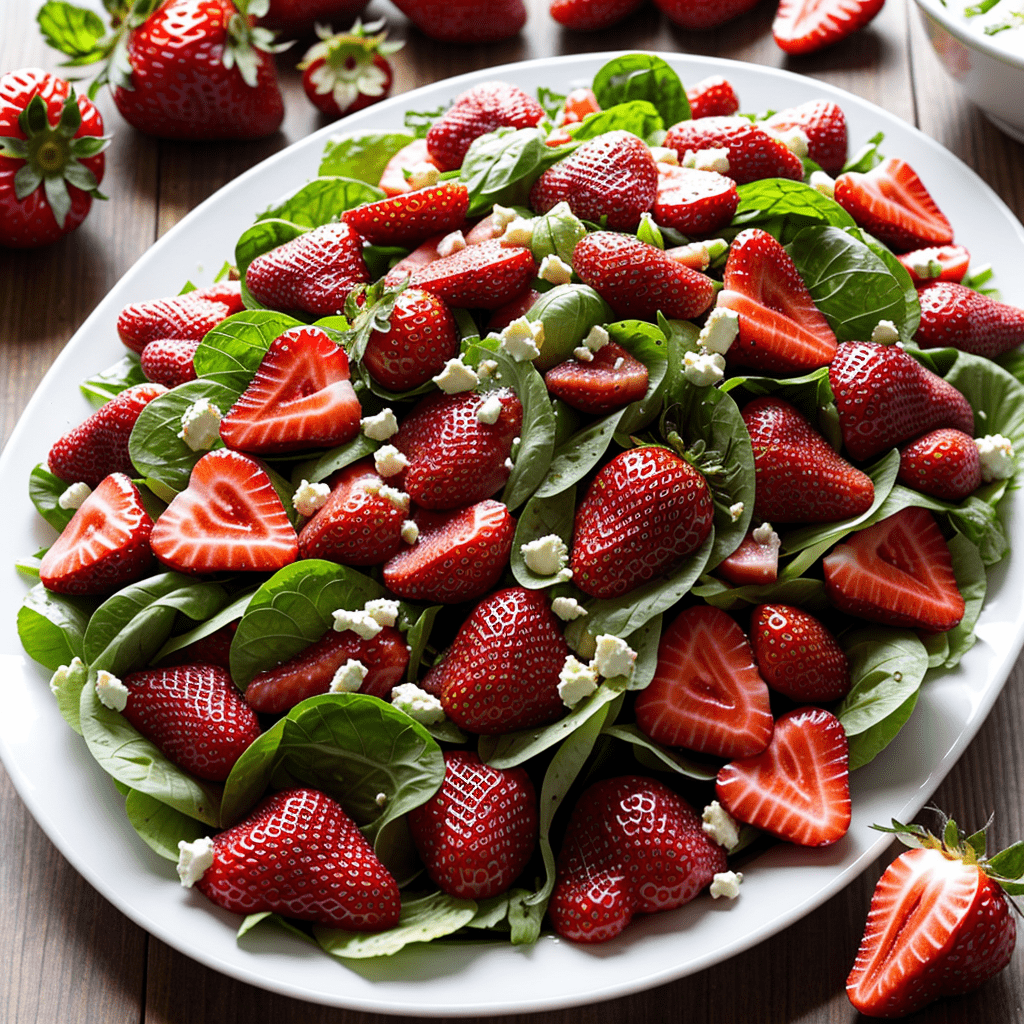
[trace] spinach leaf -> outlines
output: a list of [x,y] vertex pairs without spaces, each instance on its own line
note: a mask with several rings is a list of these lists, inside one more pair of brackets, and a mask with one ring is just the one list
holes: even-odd
[[675,71],[663,59],[647,53],[633,53],[616,57],[603,66],[596,74],[592,86],[601,108],[606,110],[619,104],[635,100],[645,100],[651,103],[661,116],[665,126],[672,126],[691,117],[690,108],[683,85]]
[[989,359],[960,351],[945,379],[962,393],[971,405],[976,417],[976,434],[981,435],[999,433],[1011,439],[1016,452],[1024,451],[1024,385],[1007,371]]
[[600,295],[587,285],[570,283],[556,286],[541,295],[526,314],[527,321],[543,323],[544,337],[540,355],[533,363],[542,372],[568,359],[594,326],[607,323],[613,316],[611,309]]
[[908,343],[912,341],[920,322],[920,305],[916,287],[909,273],[891,250],[878,240],[861,229],[843,228],[847,233],[861,240],[881,259],[903,290],[906,311],[903,323],[899,325],[902,340]]
[[883,158],[879,151],[879,147],[884,138],[884,132],[878,132],[868,140],[866,144],[848,158],[842,169],[842,173],[853,172],[866,173],[882,162]]
[[957,533],[947,542],[950,551],[957,587],[966,602],[965,614],[960,623],[945,634],[947,641],[947,652],[942,664],[948,669],[955,668],[964,654],[974,645],[976,639],[975,628],[983,606],[987,590],[987,576],[984,563],[977,546],[961,534]]
[[[409,659],[407,677],[407,682],[416,682],[419,677],[420,669],[437,615],[442,609],[442,605],[434,605],[423,608],[415,618],[410,616],[404,625],[400,621],[400,628],[406,628],[406,641],[409,648]],[[447,720],[437,726],[427,726],[428,730],[435,738],[439,738],[437,733],[431,730],[442,727],[445,735],[451,737],[450,742],[462,742],[462,733],[449,721]]]
[[67,490],[69,483],[52,474],[45,465],[41,463],[34,467],[29,477],[29,496],[36,509],[45,521],[59,533],[63,531],[75,514],[76,508],[62,508],[59,504],[59,498]]
[[556,255],[569,265],[575,245],[586,235],[587,230],[582,221],[574,215],[567,202],[560,202],[545,213],[533,219],[533,228],[530,247],[535,260],[540,264],[547,255]]
[[622,409],[598,419],[571,436],[554,450],[549,469],[535,493],[535,498],[552,498],[572,486],[589,473],[603,457],[612,441],[622,416]]
[[20,640],[27,654],[52,671],[70,663],[74,657],[83,657],[83,642],[88,621],[96,604],[94,599],[60,595],[50,592],[41,583],[36,585],[26,594],[17,616],[17,627]]
[[382,190],[364,181],[343,177],[318,177],[299,188],[278,203],[257,216],[257,222],[268,220],[283,221],[302,227],[313,228],[337,221],[341,213],[367,202],[372,202],[385,198]]
[[247,589],[219,611],[192,629],[169,639],[158,652],[152,661],[157,663],[172,654],[210,635],[230,623],[240,619],[256,589]]
[[913,691],[901,705],[884,718],[864,731],[849,737],[849,770],[852,771],[867,764],[885,749],[906,723],[914,709],[920,694],[920,689]]
[[148,381],[141,368],[140,357],[135,352],[130,352],[121,358],[118,362],[83,381],[80,385],[81,392],[92,405],[98,408],[128,388]]
[[537,87],[537,98],[538,102],[542,107],[549,118],[555,120],[562,111],[567,96],[544,86]]
[[319,175],[324,176],[335,176],[353,179],[377,185],[387,164],[396,153],[416,140],[411,133],[362,131],[342,133],[328,140],[319,167]]
[[575,507],[575,488],[571,487],[552,497],[544,498],[535,496],[530,499],[519,517],[512,546],[511,567],[513,574],[520,585],[528,589],[541,589],[555,585],[560,582],[558,575],[539,576],[527,566],[522,551],[523,545],[552,534],[559,536],[564,542],[568,551],[571,545]]
[[809,611],[824,610],[829,607],[822,580],[804,577],[780,578],[775,584],[732,586],[710,576],[704,576],[692,589],[693,595],[702,599],[707,603],[726,611],[743,611],[753,605],[765,603],[782,603],[796,605]]
[[647,141],[657,133],[663,132],[666,126],[656,106],[647,100],[630,100],[586,116],[578,126],[571,130],[572,139],[578,142],[595,138],[608,132],[618,130],[625,130]]
[[[309,229],[301,225],[278,219],[265,219],[259,221],[244,231],[237,241],[235,248],[235,261],[243,280],[247,269],[254,259],[302,235]],[[246,305],[251,306],[247,300]]]
[[231,316],[208,332],[198,347],[193,360],[197,377],[215,382],[238,397],[245,391],[273,340],[290,328],[301,325],[299,321],[283,313],[260,310],[247,310]]
[[88,680],[88,670],[80,658],[76,657],[67,665],[60,666],[54,673],[50,681],[50,688],[56,700],[60,713],[72,730],[81,735],[82,729],[79,716],[82,690]]
[[856,228],[852,217],[837,203],[802,182],[775,178],[755,181],[739,186],[740,202],[730,226],[735,229],[758,227],[768,231],[784,245],[793,240],[800,231],[809,226],[822,225]]
[[380,446],[380,442],[372,440],[361,432],[344,444],[326,451],[317,457],[297,464],[293,467],[291,479],[296,486],[304,479],[314,483],[323,481],[339,470],[373,454]]
[[195,819],[165,804],[149,794],[131,788],[126,798],[125,812],[128,820],[143,841],[160,856],[176,864],[179,859],[178,842],[192,842],[209,833],[209,828]]
[[722,382],[721,389],[733,395],[741,409],[752,399],[767,395],[777,395],[796,407],[805,417],[823,433],[825,433],[821,416],[822,409],[835,404],[828,376],[828,367],[823,367],[800,376],[783,378],[737,375]]
[[717,777],[718,767],[708,763],[702,764],[677,751],[665,748],[650,739],[634,724],[608,726],[602,731],[607,735],[632,745],[636,757],[645,767],[663,771],[670,771],[691,778],[703,781],[712,781]]
[[[671,342],[663,327],[636,320],[623,320],[605,325],[611,339],[648,367],[648,390],[643,398],[626,406],[622,411],[617,430],[622,433],[632,434],[646,427],[661,408],[664,386],[667,382]],[[688,324],[692,328],[695,337],[698,329]]]

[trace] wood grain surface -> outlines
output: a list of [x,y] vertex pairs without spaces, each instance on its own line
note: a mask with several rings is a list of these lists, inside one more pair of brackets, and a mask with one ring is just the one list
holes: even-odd
[[[80,878],[38,829],[0,768],[0,1020],[7,1024],[248,1024],[380,1024],[386,1017],[317,1007],[232,981],[182,956],[128,921]],[[701,53],[781,67],[835,84],[871,100],[921,128],[972,166],[1021,218],[1024,214],[1024,149],[987,123],[941,72],[909,0],[890,0],[870,28],[824,53],[790,59],[774,46],[770,32],[773,4],[764,0],[752,13],[712,33],[682,32],[649,6],[617,28],[585,35],[564,31],[548,16],[546,0],[528,0],[530,20],[519,38],[473,49],[436,44],[422,36],[386,0],[372,0],[366,16],[387,16],[394,36],[408,41],[396,59],[395,93],[463,72],[533,57],[625,48]],[[104,92],[99,101],[108,130],[115,132],[102,188],[113,200],[97,204],[84,227],[47,249],[33,252],[0,251],[0,428],[5,441],[45,370],[101,297],[157,238],[202,200],[248,167],[325,123],[304,99],[291,52],[279,59],[288,113],[282,132],[261,142],[192,145],[150,139],[127,127]],[[548,1024],[681,1021],[732,1024],[851,1022],[857,1018],[842,989],[859,940],[872,888],[891,852],[835,898],[771,940],[710,970],[642,994],[578,1009],[501,1019]],[[994,840],[1004,845],[1024,835],[1024,663],[1018,664],[983,729],[935,795],[934,802],[965,824],[979,826],[995,811]],[[1007,970],[976,993],[932,1006],[911,1019],[923,1024],[1024,1021],[1024,942]],[[39,41],[33,0],[0,0],[0,71],[35,65],[57,71],[57,56]]]

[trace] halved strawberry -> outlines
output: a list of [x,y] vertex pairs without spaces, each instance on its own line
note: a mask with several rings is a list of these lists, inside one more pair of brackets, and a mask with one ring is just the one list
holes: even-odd
[[852,534],[825,557],[822,563],[827,594],[834,605],[842,611],[871,621],[937,632],[947,631],[959,623],[965,612],[965,602],[958,589],[947,544],[931,512],[920,507],[905,508],[868,528]]
[[161,562],[181,572],[202,573],[233,571],[274,571],[294,561],[298,551],[298,539],[281,502],[266,473],[254,460],[229,449],[219,449],[204,455],[193,468],[187,489],[176,496],[154,525],[150,541],[153,552]]
[[716,783],[716,795],[720,803],[734,818],[797,845],[817,847],[834,844],[846,834],[851,818],[848,766],[848,743],[843,726],[834,715],[820,708],[809,707],[795,709],[779,717],[767,749],[755,756],[730,762],[719,771]]
[[522,246],[507,246],[495,239],[462,249],[413,269],[409,277],[410,285],[422,288],[438,296],[451,306],[461,308],[495,309],[521,293],[528,285],[536,273],[537,265],[529,249]]
[[969,251],[962,245],[951,244],[916,249],[898,256],[899,261],[909,273],[914,284],[918,286],[938,280],[960,283],[968,272],[971,257]]
[[977,355],[993,358],[1024,343],[1024,309],[994,299],[955,282],[940,280],[917,289],[922,318],[913,340],[923,348],[952,346]]
[[693,119],[715,116],[731,116],[739,110],[739,101],[733,85],[721,75],[715,75],[702,79],[685,90]]
[[748,532],[738,547],[716,567],[715,572],[726,580],[738,586],[774,583],[778,577],[778,564],[780,545],[780,539],[774,531],[769,531],[769,536],[766,542],[760,541],[756,535],[760,528],[756,527]]
[[533,288],[528,288],[520,294],[493,311],[487,321],[486,328],[488,332],[499,333],[515,320],[526,315],[540,297],[541,293]]
[[147,344],[142,351],[140,358],[141,367],[148,380],[172,388],[197,378],[193,361],[199,341],[189,339],[170,338],[166,339],[155,339]]
[[415,271],[440,258],[437,247],[447,235],[443,233],[431,236],[391,267],[384,278],[385,287],[394,287],[407,279]]
[[273,454],[310,448],[333,447],[352,439],[359,431],[361,408],[349,378],[349,362],[344,349],[317,327],[293,327],[272,341],[251,382],[220,422],[220,437],[229,448],[260,454]]
[[544,377],[549,393],[561,399],[574,408],[593,415],[601,415],[643,398],[647,391],[649,377],[647,367],[615,342],[609,342],[592,354],[589,361],[570,359],[548,370]]
[[221,627],[209,634],[161,658],[160,663],[161,667],[192,664],[216,665],[225,669],[230,669],[230,648],[239,624],[237,620]]
[[643,0],[551,0],[549,11],[552,18],[566,28],[575,31],[595,31],[609,27],[621,21],[636,10]]
[[963,432],[949,428],[940,428],[902,446],[900,452],[899,482],[926,494],[948,501],[959,502],[978,488],[982,481],[981,458],[973,438]]
[[841,172],[847,157],[848,139],[845,115],[839,105],[833,101],[818,99],[779,111],[764,122],[766,126],[779,133],[784,133],[798,128],[807,139],[807,156],[829,174],[835,176]]
[[125,474],[113,473],[102,480],[82,504],[58,538],[44,555],[40,567],[40,580],[47,589],[59,593],[78,595],[97,595],[111,592],[145,575],[153,563],[150,540],[153,523],[143,504],[139,490]]
[[658,743],[725,758],[747,757],[765,750],[774,731],[767,686],[758,671],[751,647],[741,628],[727,613],[711,606],[699,605],[683,610],[664,631],[659,645],[657,669],[650,685],[638,695],[635,708],[637,726]]
[[[581,122],[590,114],[599,112],[601,109],[595,93],[588,87],[580,87],[570,91],[565,98],[560,114],[556,119],[563,126]],[[622,16],[630,12],[625,8],[634,8],[639,5],[637,0],[600,0],[601,5],[605,7],[605,16],[610,15],[613,7],[622,12]],[[559,20],[554,11],[554,1],[551,10],[552,16]]]
[[117,322],[117,331],[122,342],[133,351],[141,353],[148,343],[154,340],[172,338],[200,341],[206,333],[229,316],[243,309],[239,283],[226,281],[202,290],[195,290],[178,296],[132,304],[122,309]]
[[459,228],[463,224],[470,196],[465,184],[448,181],[374,202],[363,204],[342,214],[342,219],[373,245],[412,247],[436,233],[443,234]]
[[731,244],[724,274],[724,289],[719,292],[716,305],[731,309],[739,315],[739,334],[728,353],[728,362],[777,373],[800,372],[828,365],[836,353],[836,337],[823,314],[819,311],[792,260],[780,243],[769,233],[757,228],[742,231]]
[[395,196],[413,191],[416,186],[410,183],[410,177],[431,169],[439,173],[441,169],[428,152],[426,138],[421,138],[413,141],[398,151],[387,163],[382,173],[379,186],[387,196]]
[[897,252],[905,252],[925,246],[953,243],[953,231],[948,220],[938,207],[912,167],[898,158],[888,158],[869,172],[848,172],[837,177],[835,185],[835,200],[846,209],[858,224]]
[[781,0],[771,29],[777,45],[788,54],[806,54],[834,44],[868,24],[882,8],[885,0]]
[[658,163],[657,194],[652,211],[657,224],[673,227],[687,235],[709,235],[730,222],[739,204],[739,196],[733,179],[716,172]]

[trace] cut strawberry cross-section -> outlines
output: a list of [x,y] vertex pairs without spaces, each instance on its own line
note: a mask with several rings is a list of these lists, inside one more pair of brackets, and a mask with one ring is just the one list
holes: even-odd
[[658,224],[673,227],[686,234],[706,235],[716,231],[730,222],[739,204],[739,194],[733,179],[713,171],[658,163],[657,195],[653,208],[653,215]]
[[545,382],[550,393],[576,409],[594,415],[603,415],[644,397],[647,391],[649,377],[647,367],[615,342],[608,342],[595,352],[585,349],[584,355],[590,355],[589,359],[571,359],[557,365],[545,373]]

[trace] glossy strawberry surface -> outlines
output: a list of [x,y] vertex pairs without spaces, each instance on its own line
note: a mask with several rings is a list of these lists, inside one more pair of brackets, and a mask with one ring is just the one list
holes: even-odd
[[922,316],[914,341],[923,348],[955,347],[967,352],[993,359],[1024,343],[1024,309],[989,297],[956,282],[939,280],[925,285],[917,290]]
[[959,502],[975,491],[982,482],[981,460],[977,446],[972,438],[963,432],[949,428],[941,428],[924,435],[914,441],[901,446],[898,482],[921,492],[946,501]]
[[803,166],[799,158],[760,126],[743,117],[703,117],[696,120],[683,121],[671,127],[664,140],[664,145],[676,151],[681,162],[688,152],[723,148],[728,150],[728,170],[724,172],[739,185],[764,178],[777,177],[799,180],[803,179]]

